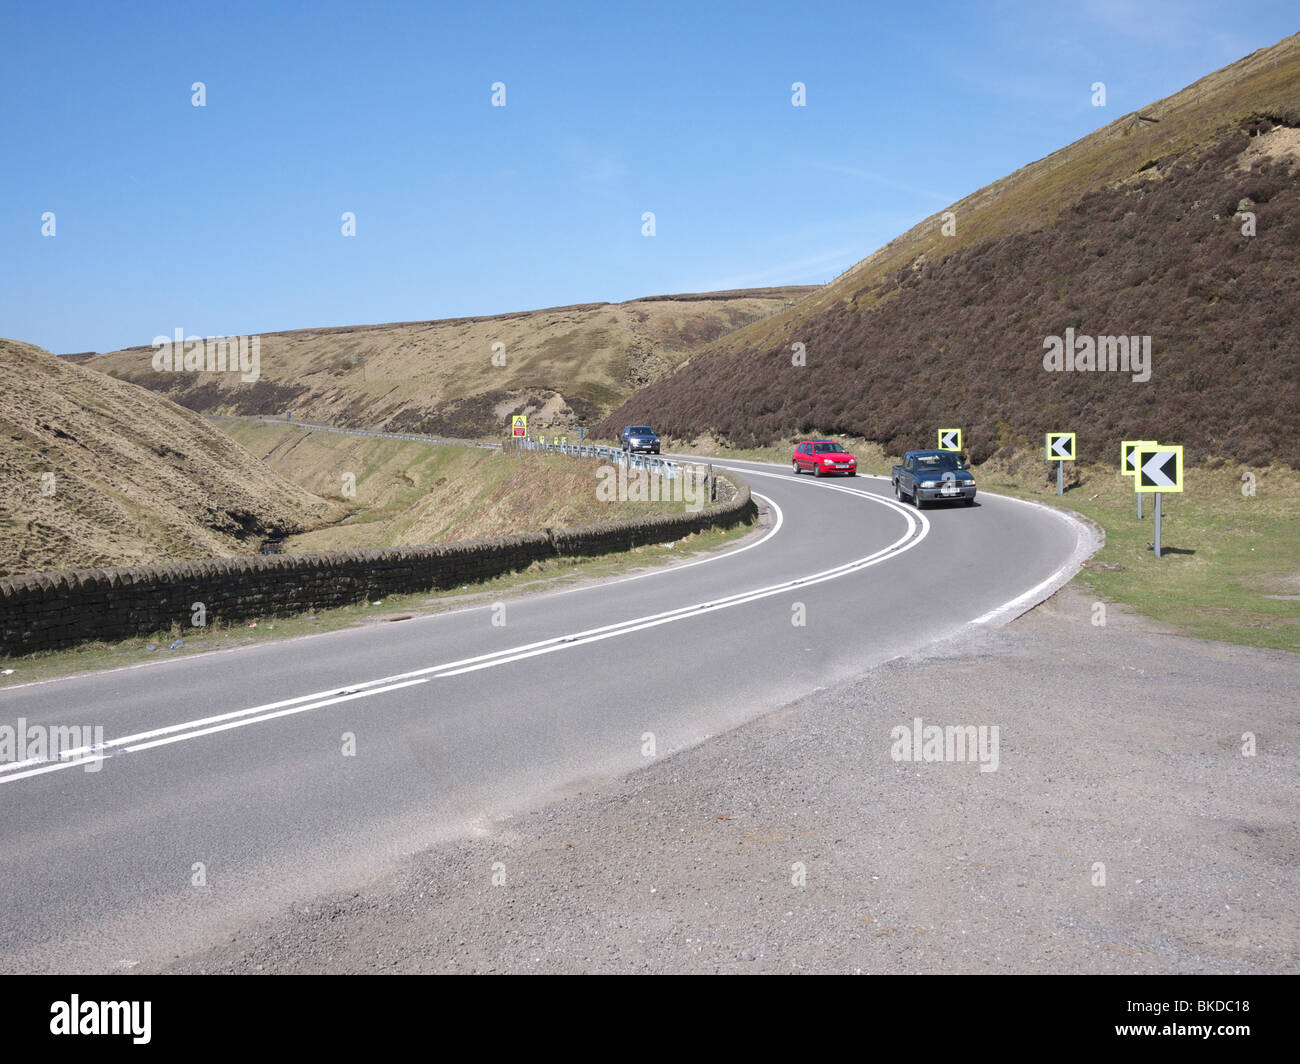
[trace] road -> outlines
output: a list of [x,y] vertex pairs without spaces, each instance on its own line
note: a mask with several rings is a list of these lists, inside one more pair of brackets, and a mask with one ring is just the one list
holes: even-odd
[[766,531],[734,549],[659,571],[576,589],[564,589],[458,611],[8,689],[0,693],[0,724],[102,726],[112,755],[93,765],[0,765],[0,971],[102,971],[161,961],[209,944],[234,929],[321,892],[359,886],[407,854],[643,765],[967,626],[1005,622],[1058,588],[1092,550],[1091,533],[1053,510],[982,494],[977,506],[916,510],[893,500],[887,479],[798,479],[783,467],[731,462],[748,478],[765,511]]

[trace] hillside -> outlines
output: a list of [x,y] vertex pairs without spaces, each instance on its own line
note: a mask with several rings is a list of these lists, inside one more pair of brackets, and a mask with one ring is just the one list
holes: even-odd
[[[1215,456],[1255,462],[1277,458],[1300,465],[1300,128],[1300,35],[1264,49],[953,204],[957,231],[945,236],[942,211],[893,241],[796,306],[710,344],[681,371],[646,387],[596,427],[606,437],[624,422],[646,421],[682,440],[714,435],[746,447],[805,433],[846,432],[875,441],[892,451],[932,442],[938,425],[962,425],[968,450],[977,462],[1005,447],[1039,446],[1046,429],[1077,430],[1082,458],[1110,460],[1117,439],[1150,436],[1187,445],[1190,461]],[[1051,372],[1044,368],[1045,341],[1070,329],[1078,336],[1149,335],[1152,355],[1149,379],[1116,372]],[[1255,236],[1244,235],[1239,209],[1255,214]],[[807,366],[791,365],[793,343],[806,346]]]
[[[509,452],[469,446],[453,446],[314,431],[280,422],[230,421],[220,427],[277,473],[336,506],[336,513],[325,527],[286,538],[284,552],[426,544],[582,525],[684,511],[683,501],[604,501],[597,496],[598,466],[590,460],[561,455]],[[351,494],[343,496],[341,473],[351,473]]]
[[65,361],[33,345],[0,338],[0,368],[5,385],[0,391],[0,574],[254,553],[264,538],[312,526],[327,507],[320,501],[276,474],[196,414],[177,407],[150,392]]
[[89,366],[163,393],[174,402],[207,414],[277,414],[289,410],[302,418],[336,425],[464,437],[499,435],[510,413],[528,413],[538,426],[592,422],[646,384],[673,370],[705,343],[785,308],[812,289],[796,287],[645,298],[618,304],[596,303],[476,318],[261,333],[260,379],[244,384],[238,374],[154,372],[151,347],[138,347],[91,357]]

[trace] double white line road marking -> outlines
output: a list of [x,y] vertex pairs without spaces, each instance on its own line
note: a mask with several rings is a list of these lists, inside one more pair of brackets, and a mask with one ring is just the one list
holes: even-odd
[[[849,487],[825,485],[827,489],[847,492],[891,508],[907,519],[907,531],[888,546],[853,561],[791,580],[658,613],[396,675],[172,725],[62,752],[59,760],[31,759],[0,765],[0,784],[88,764],[105,757],[134,753],[368,697],[568,649],[699,616],[843,577],[883,562],[916,546],[930,531],[926,517],[889,499]],[[772,507],[779,527],[784,521],[780,507],[764,496],[758,495]],[[748,475],[768,476],[777,475],[745,470]]]

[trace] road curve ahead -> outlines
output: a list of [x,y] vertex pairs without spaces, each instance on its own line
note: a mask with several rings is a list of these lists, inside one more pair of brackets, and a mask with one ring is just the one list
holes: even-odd
[[976,624],[1000,623],[1050,594],[1094,548],[1087,528],[1047,508],[983,494],[975,507],[915,509],[894,501],[887,479],[795,477],[784,467],[729,462],[747,476],[764,509],[768,530],[739,547],[675,567],[576,589],[563,589],[437,615],[13,688],[0,692],[0,726],[101,726],[109,755],[89,765],[18,761],[0,764],[0,970],[95,971],[164,963],[234,928],[325,891],[354,887],[412,851],[596,780],[624,773],[830,684]]

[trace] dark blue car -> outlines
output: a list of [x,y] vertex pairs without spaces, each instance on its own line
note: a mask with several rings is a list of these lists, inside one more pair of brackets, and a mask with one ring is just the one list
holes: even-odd
[[628,453],[639,452],[652,453],[656,455],[660,453],[660,441],[655,431],[650,426],[636,426],[630,425],[625,427],[620,436],[622,449]]

